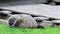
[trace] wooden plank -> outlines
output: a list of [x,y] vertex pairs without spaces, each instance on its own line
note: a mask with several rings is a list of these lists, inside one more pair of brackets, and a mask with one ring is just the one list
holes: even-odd
[[41,15],[54,18],[60,19],[60,6],[53,6],[41,4],[36,4],[32,5],[22,5],[12,6],[0,7],[1,8],[6,9],[13,10],[17,12],[27,13],[37,15]]

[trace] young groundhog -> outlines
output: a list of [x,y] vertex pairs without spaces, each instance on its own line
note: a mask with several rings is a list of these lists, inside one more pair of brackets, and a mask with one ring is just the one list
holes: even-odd
[[42,27],[43,29],[43,26],[38,25],[38,24],[32,16],[24,14],[18,14],[16,15],[11,15],[13,16],[9,17],[8,22],[9,26],[17,27],[24,28],[35,28],[33,27],[37,28],[35,27],[40,28]]

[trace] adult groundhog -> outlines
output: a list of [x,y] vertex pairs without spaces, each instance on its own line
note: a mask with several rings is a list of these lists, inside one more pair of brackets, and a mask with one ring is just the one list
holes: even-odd
[[16,15],[11,15],[13,16],[9,17],[8,22],[9,26],[17,27],[24,28],[32,28],[34,27],[37,28],[35,27],[39,28],[43,28],[43,26],[38,25],[38,24],[32,16],[24,14],[18,14]]

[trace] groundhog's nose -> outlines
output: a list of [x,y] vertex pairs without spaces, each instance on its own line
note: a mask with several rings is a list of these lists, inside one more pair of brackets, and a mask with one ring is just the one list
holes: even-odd
[[14,23],[9,23],[9,26],[12,26],[13,24]]

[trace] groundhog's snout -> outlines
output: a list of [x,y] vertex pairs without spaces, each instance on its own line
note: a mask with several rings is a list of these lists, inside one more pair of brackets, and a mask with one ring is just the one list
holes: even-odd
[[13,24],[14,23],[9,23],[9,26],[12,26]]

